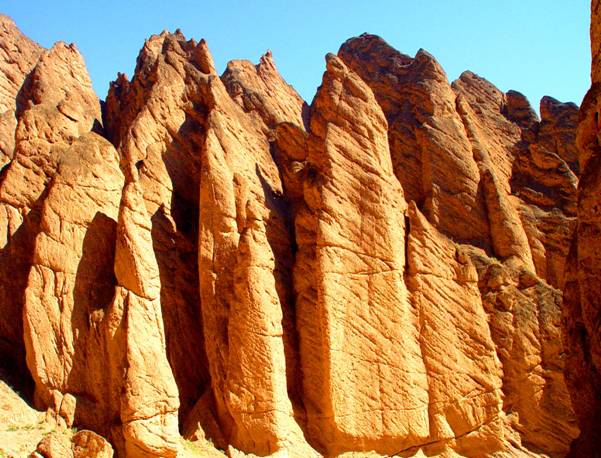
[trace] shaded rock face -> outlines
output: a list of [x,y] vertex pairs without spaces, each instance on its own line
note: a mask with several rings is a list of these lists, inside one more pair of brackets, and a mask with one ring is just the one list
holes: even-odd
[[469,139],[455,107],[455,96],[442,67],[427,52],[420,50],[414,58],[399,53],[380,38],[372,35],[365,35],[345,42],[339,52],[341,58],[370,86],[388,121],[390,151],[394,171],[402,186],[409,201],[414,200],[420,209],[445,232],[462,241],[478,241],[486,246],[490,245],[490,236],[486,223],[484,199],[478,192],[478,167],[471,151]]
[[492,339],[503,368],[503,409],[507,414],[509,423],[521,431],[522,441],[548,453],[562,455],[566,452],[566,437],[574,438],[579,433],[561,369],[564,365],[565,354],[561,342],[561,293],[522,267],[507,267],[488,257],[477,250],[471,250],[470,255],[476,266],[478,274],[478,286],[482,294],[482,303],[487,314]]
[[600,90],[601,76],[601,65],[599,51],[601,44],[601,2],[593,0],[591,4],[591,27],[590,31],[592,58],[591,76],[592,84],[583,101],[578,116],[577,140],[579,165],[582,175],[578,186],[577,207],[577,230],[568,256],[564,292],[564,344],[567,352],[566,369],[566,379],[582,433],[572,446],[570,456],[598,456],[598,445],[601,441],[601,370],[600,309],[598,273],[601,266],[598,251],[600,225],[599,214],[599,188],[601,184],[600,134],[599,115],[601,108]]
[[[211,438],[218,447],[261,456],[287,452],[292,456],[331,456],[352,452],[386,455],[563,456],[578,433],[573,406],[583,405],[580,426],[586,435],[596,393],[594,341],[581,331],[595,324],[587,305],[595,289],[581,293],[582,265],[595,265],[577,246],[594,231],[584,218],[594,199],[594,177],[583,182],[578,209],[575,194],[579,170],[590,171],[596,151],[594,100],[581,110],[578,142],[588,152],[577,157],[575,144],[576,106],[545,97],[541,102],[541,120],[518,91],[503,92],[470,71],[451,84],[434,58],[422,50],[413,58],[399,53],[378,37],[366,34],[345,42],[337,55],[328,54],[322,83],[310,107],[279,74],[270,51],[256,64],[233,60],[220,78],[205,41],[187,40],[179,31],[152,36],[144,44],[131,80],[121,73],[112,84],[102,110],[76,47],[60,43],[46,51],[23,37],[10,20],[3,17],[0,91],[2,153],[7,165],[0,177],[0,351],[35,380],[35,404],[60,426],[85,427],[109,439],[118,457],[178,456],[180,432],[189,438]],[[582,217],[568,270],[566,319],[568,358],[572,400],[563,377],[564,351],[559,334],[564,266],[577,213]],[[54,436],[40,446],[76,456],[95,446],[100,457],[112,453],[99,438],[88,432],[64,441]]]
[[[514,90],[505,95],[486,80],[470,72],[464,72],[456,82],[449,83],[443,70],[433,57],[421,49],[413,59],[396,51],[378,37],[367,34],[347,41],[340,49],[341,58],[368,83],[382,108],[388,121],[389,144],[395,173],[402,185],[408,200],[415,200],[418,206],[437,227],[453,239],[480,247],[502,259],[515,259],[532,268],[556,288],[561,286],[563,266],[574,225],[575,193],[578,169],[574,163],[575,147],[576,106],[545,97],[541,103],[542,122],[524,97]],[[557,227],[566,228],[558,232]]]

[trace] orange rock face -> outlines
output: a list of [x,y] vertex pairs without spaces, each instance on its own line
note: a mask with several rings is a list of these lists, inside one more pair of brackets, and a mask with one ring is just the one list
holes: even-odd
[[303,200],[295,216],[295,229],[298,248],[295,267],[296,310],[303,378],[303,390],[309,436],[330,453],[342,452],[349,447],[391,453],[423,442],[428,435],[428,401],[426,373],[418,342],[418,317],[408,300],[408,291],[403,279],[405,260],[404,217],[406,206],[401,187],[394,176],[388,150],[385,118],[369,88],[336,56],[328,54],[326,74],[311,108],[310,134],[304,167]]
[[[58,43],[51,49],[43,51],[19,90],[19,110],[16,130],[12,134],[15,147],[12,161],[6,166],[0,186],[0,251],[1,264],[0,295],[0,311],[5,318],[0,325],[3,345],[9,358],[15,358],[21,366],[23,351],[23,309],[30,268],[34,262],[35,240],[40,230],[42,207],[48,191],[47,187],[56,174],[62,157],[78,155],[75,151],[68,153],[71,148],[76,148],[79,137],[89,133],[101,117],[99,100],[94,93],[81,56],[74,45]],[[77,267],[77,261],[72,262],[73,274]]]
[[8,16],[0,15],[0,72],[2,76],[0,83],[0,166],[5,166],[12,158],[14,154],[15,131],[17,124],[17,98],[25,80],[40,56],[42,48],[22,34]]
[[[596,92],[592,89],[582,110],[576,151],[577,106],[546,97],[541,102],[540,119],[521,93],[503,92],[470,71],[451,83],[435,58],[421,49],[414,58],[401,54],[373,34],[347,40],[336,55],[328,53],[323,81],[310,107],[279,74],[270,51],[256,64],[232,60],[220,78],[205,41],[187,40],[179,31],[152,36],[143,44],[132,80],[119,73],[102,106],[93,91],[82,57],[74,46],[58,43],[47,51],[28,40],[7,17],[0,18],[0,159],[7,166],[0,177],[0,353],[35,383],[34,405],[47,411],[48,422],[91,429],[111,442],[117,457],[175,457],[180,451],[180,433],[191,439],[208,438],[231,455],[337,456],[349,452],[387,456],[564,456],[581,431],[587,444],[598,414],[594,282],[596,258],[582,247],[595,241]],[[113,450],[92,432],[80,432],[70,441],[55,435],[40,443],[39,453],[110,456]],[[580,220],[565,282],[563,272],[578,214]],[[563,311],[567,338],[560,337],[563,283],[569,306]],[[578,204],[576,190],[580,169],[584,171]]]
[[[478,277],[475,268],[466,251],[439,233],[420,212],[413,201],[409,209],[409,228],[407,254],[409,268],[406,276],[412,303],[417,310],[419,318],[419,341],[427,375],[429,399],[430,438],[443,443],[476,431],[485,425],[494,423],[501,415],[502,385],[502,372],[478,289]],[[495,435],[486,434],[491,439],[480,438],[499,442],[494,447],[502,448],[502,431],[497,430]]]
[[268,141],[262,131],[262,122],[246,113],[229,97],[224,85],[216,75],[212,75],[207,86],[210,98],[209,113],[206,123],[206,137],[202,152],[200,196],[200,231],[199,266],[202,314],[205,327],[205,340],[218,416],[233,445],[237,448],[262,455],[272,453],[302,438],[300,429],[294,420],[293,406],[288,393],[298,381],[287,376],[297,362],[293,340],[291,316],[291,240],[278,170],[272,158]]
[[35,452],[32,456],[38,457],[51,458],[113,458],[114,451],[110,444],[103,438],[92,431],[84,430],[76,433],[71,438],[59,432],[53,432],[48,435],[39,443]]
[[472,153],[468,136],[456,108],[456,97],[443,69],[430,54],[421,49],[414,58],[402,54],[392,48],[380,38],[372,35],[365,35],[348,41],[342,46],[339,53],[342,59],[369,85],[382,108],[388,122],[389,142],[394,172],[403,187],[408,201],[413,200],[442,231],[461,241],[483,240],[484,244],[490,244],[490,235],[486,226],[484,202],[478,191],[478,167]]

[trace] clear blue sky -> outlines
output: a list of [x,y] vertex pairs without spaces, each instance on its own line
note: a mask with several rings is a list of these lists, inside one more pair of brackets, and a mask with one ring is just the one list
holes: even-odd
[[348,0],[316,1],[224,0],[160,2],[153,0],[90,1],[0,0],[0,11],[12,17],[24,33],[47,48],[57,39],[76,43],[85,58],[98,95],[104,99],[110,82],[119,70],[131,77],[137,55],[145,38],[154,33],[180,28],[188,38],[206,38],[220,73],[230,59],[245,58],[256,62],[262,53],[271,48],[281,73],[308,102],[312,100],[324,69],[324,57],[327,52],[335,52],[346,39],[364,32],[378,34],[402,52],[412,55],[421,47],[433,54],[442,64],[451,80],[468,68],[488,79],[504,91],[515,89],[526,94],[536,109],[542,95],[551,95],[561,100],[580,103],[589,85],[590,58],[589,47],[589,0],[374,0],[370,1]]

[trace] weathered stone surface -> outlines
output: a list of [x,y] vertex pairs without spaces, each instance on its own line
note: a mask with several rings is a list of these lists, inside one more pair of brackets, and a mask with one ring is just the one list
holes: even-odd
[[[508,263],[508,269],[523,268],[536,272],[557,286],[561,285],[563,265],[573,227],[574,195],[577,178],[566,161],[574,150],[573,132],[575,127],[572,105],[557,103],[547,98],[542,101],[544,119],[540,122],[525,98],[516,92],[504,94],[487,81],[467,71],[453,85],[450,92],[443,72],[416,72],[419,53],[414,60],[393,50],[377,37],[365,35],[345,43],[340,51],[341,57],[353,67],[372,88],[388,119],[391,154],[394,160],[395,150],[404,152],[399,178],[408,194],[424,185],[423,181],[416,186],[413,179],[431,176],[420,171],[419,161],[413,159],[419,149],[409,129],[417,114],[445,99],[454,101],[446,104],[447,110],[431,110],[424,124],[438,126],[438,131],[445,134],[443,143],[446,153],[453,151],[473,166],[468,176],[479,185],[476,191],[469,191],[469,186],[455,196],[465,201],[477,203],[479,224],[485,224],[468,242],[481,247]],[[547,449],[564,452],[577,431],[573,426],[573,412],[564,387],[558,381],[558,386],[550,387],[547,395],[562,398],[563,415],[556,423],[550,422],[546,414],[551,407],[547,400],[535,409],[526,409],[531,417],[523,421],[540,434],[524,434],[524,443],[543,444],[542,435],[547,434],[556,438],[545,445]],[[451,228],[444,223],[444,217],[436,218],[416,191],[413,197],[435,227],[458,241],[462,241],[458,222]],[[559,309],[555,295],[542,295],[537,300],[547,308],[552,319],[544,319],[545,327],[558,322]],[[539,358],[554,361],[554,368],[544,375],[549,379],[561,379],[562,362],[557,356],[561,351],[560,347],[553,356],[546,355]],[[503,389],[526,401],[529,395],[516,393],[513,374],[504,376]],[[438,181],[457,183],[456,172],[438,175]],[[537,191],[545,200],[528,199],[526,189]],[[535,356],[542,352],[542,345],[525,345]],[[550,328],[542,339],[557,339],[557,329]],[[453,211],[452,206],[442,204],[440,214]],[[428,102],[431,93],[442,94],[435,102]],[[526,322],[538,328],[535,317],[531,315]],[[446,172],[448,161],[443,159],[441,168]],[[459,120],[452,123],[444,120],[453,119]],[[431,90],[422,93],[424,86]],[[445,284],[438,280],[438,288]],[[422,295],[424,288],[417,288]],[[444,300],[450,300],[447,292]]]
[[[524,96],[515,91],[503,92],[470,71],[451,84],[435,59],[422,49],[412,58],[399,53],[378,37],[366,34],[345,42],[337,56],[327,55],[324,79],[310,108],[279,74],[269,51],[257,64],[233,60],[219,78],[206,42],[187,40],[179,31],[152,36],[144,43],[131,81],[121,73],[111,87],[102,114],[81,57],[73,46],[59,43],[46,52],[22,36],[8,19],[1,18],[0,105],[9,123],[0,125],[0,143],[7,165],[0,179],[0,351],[26,361],[36,386],[36,405],[46,410],[47,424],[90,428],[64,443],[50,438],[46,447],[61,447],[60,456],[112,456],[112,451],[95,432],[110,440],[118,457],[173,457],[182,452],[179,434],[193,440],[210,440],[233,456],[384,456],[562,456],[578,433],[574,418],[579,415],[583,435],[574,450],[590,455],[598,419],[598,344],[596,334],[596,255],[588,250],[596,241],[598,93],[593,87],[580,113],[579,166],[575,146],[576,106],[546,97],[541,102],[540,121]],[[565,312],[567,363],[559,331],[563,269],[577,212],[581,222],[568,267]],[[578,203],[575,196],[579,169],[585,172]],[[561,373],[566,368],[574,409]]]
[[[539,152],[542,146],[532,147],[538,158],[538,168],[527,148],[528,142],[536,144],[539,125],[545,133],[541,138],[555,138],[558,145],[547,156],[557,158],[557,150],[574,151],[573,143],[569,133],[571,116],[566,105],[551,111],[562,115],[549,115],[545,110],[546,120],[540,123],[526,99],[515,91],[504,94],[487,81],[470,72],[466,72],[450,86],[441,68],[431,56],[421,51],[414,59],[399,53],[377,37],[365,35],[346,42],[338,53],[370,85],[389,122],[389,142],[395,170],[409,200],[415,200],[426,216],[444,233],[456,240],[475,244],[504,259],[514,258],[558,285],[562,260],[567,252],[569,230],[557,238],[548,224],[537,225],[535,221],[519,222],[522,214],[542,213],[536,208],[524,208],[524,203],[511,195],[525,189],[520,183],[532,182],[530,188],[539,190],[546,179],[540,178],[547,172],[546,186],[551,188],[544,211],[568,208],[574,193],[575,175],[555,172],[558,162],[544,163],[547,159]],[[562,215],[553,219],[554,211],[544,219],[562,223],[570,222]],[[523,171],[516,167],[516,157],[524,164]],[[558,134],[558,125],[565,126],[565,134]],[[442,202],[435,213],[432,202]],[[543,257],[548,253],[550,268]],[[427,134],[420,134],[427,128]]]
[[100,436],[92,431],[86,430],[76,432],[71,439],[74,458],[113,458],[114,452],[110,444]]
[[43,438],[38,445],[36,451],[39,455],[45,458],[57,458],[62,457],[69,458],[73,457],[70,439],[67,435],[59,433],[52,433]]
[[248,115],[230,98],[219,78],[212,78],[207,85],[212,104],[206,125],[206,139],[203,151],[200,196],[200,243],[199,258],[201,299],[207,351],[218,415],[225,434],[236,448],[259,454],[271,453],[305,441],[294,418],[294,394],[297,389],[295,343],[290,304],[292,255],[289,231],[278,170],[270,154],[269,142],[262,132],[262,123]]
[[[560,155],[560,151],[574,151],[573,136],[558,134],[558,124],[567,124],[566,131],[576,126],[568,120],[560,121],[559,108],[552,114],[541,108],[542,119],[539,123],[524,98],[514,92],[507,96],[479,77],[467,71],[453,85],[459,100],[458,105],[479,163],[495,255],[505,260],[504,266],[496,266],[497,274],[505,283],[490,285],[479,281],[484,305],[490,317],[491,331],[503,368],[504,409],[512,426],[521,432],[521,442],[552,454],[566,454],[570,440],[578,434],[562,374],[564,366],[562,346],[558,346],[561,298],[559,293],[527,271],[536,272],[554,286],[561,286],[563,281],[563,266],[573,228],[573,208],[576,176]],[[531,275],[536,285],[520,283]],[[550,102],[544,98],[540,105],[545,106]],[[480,274],[482,258],[478,257]],[[547,141],[550,136],[556,139],[552,142]],[[510,262],[516,257],[520,262]]]
[[503,410],[507,413],[509,424],[521,433],[521,442],[549,454],[562,456],[568,451],[570,442],[578,433],[574,413],[563,376],[564,362],[563,349],[561,343],[561,293],[524,268],[499,263],[475,250],[469,250],[478,270],[478,279],[484,307],[489,317],[490,330],[503,370]]
[[493,252],[500,257],[511,261],[515,260],[530,269],[534,271],[534,265],[528,240],[526,233],[522,225],[517,212],[509,197],[505,194],[502,187],[497,180],[490,169],[485,169],[482,175],[482,185],[484,192],[485,200],[489,218]]
[[248,61],[241,60],[229,62],[225,71],[221,78],[232,98],[247,112],[256,112],[269,128],[274,128],[281,122],[291,122],[303,126],[302,113],[304,102],[292,86],[286,83],[277,70],[272,54],[269,50],[265,55],[262,56],[259,63],[255,65]]
[[120,208],[115,257],[115,272],[118,284],[112,308],[123,311],[125,346],[125,371],[122,392],[120,416],[122,422],[126,457],[176,457],[178,447],[178,419],[179,397],[173,373],[167,359],[166,342],[161,311],[160,292],[160,272],[152,247],[151,227],[135,169],[130,170],[131,175],[124,189]]
[[[438,233],[412,203],[409,208],[408,271],[408,284],[412,302],[418,311],[420,325],[419,339],[427,374],[429,397],[430,439],[434,441],[446,441],[465,435],[498,418],[501,414],[501,381],[502,371],[487,322],[487,317],[480,298],[476,269],[463,249]],[[500,449],[502,433],[496,431]]]
[[470,144],[460,117],[455,108],[455,95],[442,68],[434,58],[424,50],[420,50],[414,58],[399,53],[377,36],[364,34],[360,37],[349,40],[340,48],[339,55],[372,89],[387,118],[390,149],[395,174],[400,181],[408,201],[414,200],[427,217],[443,232],[458,240],[478,243],[485,247],[491,243],[486,221],[484,201],[478,190],[478,168],[473,156]]
[[562,103],[551,97],[546,96],[542,98],[540,103],[541,121],[538,132],[537,141],[542,147],[559,155],[576,175],[579,173],[578,160],[578,154],[575,142],[575,138],[576,134],[575,127],[578,121],[578,106],[573,103]]
[[114,454],[113,448],[106,440],[94,432],[87,430],[83,430],[71,435],[69,430],[65,431],[51,432],[39,443],[35,452],[31,457],[55,458],[112,458]]
[[531,106],[527,98],[522,94],[514,90],[510,90],[506,93],[506,97],[504,111],[505,116],[510,120],[516,123],[521,129],[533,129],[539,122],[539,117]]
[[215,411],[212,390],[209,388],[201,397],[190,412],[182,428],[182,435],[186,440],[197,441],[206,439],[210,439],[217,448],[224,449],[227,447],[227,443],[221,431]]
[[3,179],[0,185],[0,312],[4,318],[0,322],[0,333],[3,351],[7,358],[16,360],[22,367],[23,353],[23,304],[34,248],[34,240],[39,230],[40,212],[48,184],[56,172],[60,155],[75,142],[79,136],[89,132],[100,115],[100,104],[94,93],[81,56],[73,45],[58,43],[49,50],[43,51],[35,67],[27,77],[20,94],[20,107],[15,140],[16,144],[14,158],[4,171]]
[[514,162],[511,180],[512,193],[519,197],[518,210],[529,240],[537,273],[555,287],[562,287],[564,280],[564,266],[575,225],[577,176],[579,169],[576,157],[575,132],[577,107],[573,104],[561,103],[549,97],[544,97],[541,101],[541,122],[522,129],[522,140],[519,145],[519,152]]
[[479,153],[484,157],[475,159],[486,161],[502,189],[506,194],[510,194],[509,181],[512,171],[512,166],[516,152],[516,146],[521,138],[521,131],[518,125],[512,122],[503,115],[503,110],[506,98],[505,94],[484,78],[467,70],[451,85],[462,105],[459,110],[467,112],[471,126],[466,128],[471,130],[472,147],[478,150],[475,154]]
[[429,432],[427,379],[418,339],[418,316],[410,305],[403,277],[405,258],[403,213],[406,207],[402,190],[393,173],[386,132],[387,122],[369,87],[337,57],[330,54],[327,58],[327,70],[311,109],[309,148],[307,154],[303,184],[304,203],[297,212],[295,222],[298,249],[295,268],[295,284],[305,407],[307,411],[309,437],[329,453],[351,450],[376,450],[382,453],[391,453],[426,441]]
[[[113,271],[117,216],[123,183],[117,152],[110,143],[92,132],[80,138],[58,158],[58,168],[51,184],[48,188],[42,209],[39,231],[34,243],[32,263],[25,292],[24,317],[24,335],[28,358],[28,365],[36,383],[36,402],[40,407],[52,405],[53,392],[74,393],[89,405],[77,409],[79,416],[76,422],[99,428],[113,419],[102,417],[110,411],[115,397],[106,391],[107,386],[98,383],[105,371],[104,359],[109,356],[104,342],[103,325],[106,309],[111,302],[115,283]],[[65,404],[62,416],[71,427],[76,406],[69,408]],[[70,212],[64,213],[67,205]],[[61,415],[60,407],[55,411]]]
[[598,39],[601,37],[601,11],[600,2],[597,0],[591,0],[591,13],[590,36],[592,60],[591,69],[591,81],[593,85],[597,83],[601,82],[601,40]]
[[[494,254],[503,259],[515,256],[554,286],[561,287],[563,279],[563,263],[566,257],[574,224],[576,177],[577,169],[565,161],[573,159],[575,122],[572,104],[561,104],[546,96],[541,102],[542,119],[540,123],[524,96],[514,91],[504,94],[482,78],[467,71],[452,85],[458,95],[458,108],[470,137],[475,157],[479,164],[487,206]],[[502,200],[503,215],[491,212],[490,195]]]

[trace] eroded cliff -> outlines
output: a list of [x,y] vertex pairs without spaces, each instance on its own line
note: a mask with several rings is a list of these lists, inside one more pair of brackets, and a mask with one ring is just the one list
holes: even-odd
[[[586,434],[590,417],[573,408],[598,398],[594,339],[586,349],[573,333],[561,342],[563,269],[579,214],[578,244],[585,243],[586,197],[576,198],[579,170],[585,171],[581,188],[594,186],[594,95],[588,95],[580,114],[579,145],[591,151],[589,159],[576,151],[577,106],[546,97],[541,102],[540,119],[520,92],[503,92],[470,71],[451,83],[434,57],[421,49],[413,58],[399,53],[378,36],[364,34],[344,42],[337,55],[328,54],[322,82],[310,107],[279,74],[270,51],[256,64],[233,60],[219,77],[205,41],[187,40],[179,31],[152,36],[143,44],[132,80],[120,73],[101,108],[77,47],[60,43],[46,51],[25,38],[8,18],[2,16],[0,145],[5,165],[0,178],[0,350],[13,369],[33,378],[35,405],[61,426],[88,428],[108,438],[119,457],[175,456],[181,452],[180,435],[193,440],[208,438],[230,454],[335,456],[350,452],[406,456],[564,456],[581,429]],[[573,349],[566,369],[591,372],[581,395],[570,398],[564,378],[564,344]],[[588,316],[577,290],[584,278],[572,261],[566,289],[572,311]],[[568,327],[590,326],[586,319],[566,312]]]

